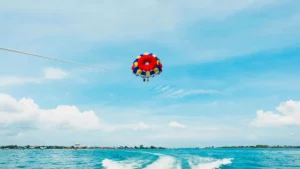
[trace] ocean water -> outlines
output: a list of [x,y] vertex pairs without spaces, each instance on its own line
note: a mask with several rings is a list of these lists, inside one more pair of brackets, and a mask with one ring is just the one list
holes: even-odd
[[109,169],[215,169],[219,168],[226,169],[257,169],[261,168],[272,169],[279,169],[300,168],[300,149],[200,149],[196,150],[186,149],[181,149],[177,150],[0,150],[0,169],[27,168],[56,168],[60,169],[69,168],[90,169],[88,168]]

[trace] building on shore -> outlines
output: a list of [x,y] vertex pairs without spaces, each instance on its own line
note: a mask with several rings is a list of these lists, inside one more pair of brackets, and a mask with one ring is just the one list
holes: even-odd
[[74,144],[76,145],[74,146],[76,150],[77,149],[80,148],[80,143],[78,142]]

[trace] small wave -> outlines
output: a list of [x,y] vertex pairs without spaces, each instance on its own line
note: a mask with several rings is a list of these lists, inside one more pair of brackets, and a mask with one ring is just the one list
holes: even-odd
[[106,169],[128,169],[139,168],[141,166],[141,162],[133,159],[129,160],[120,161],[116,161],[108,159],[104,159],[102,162],[102,166]]
[[192,169],[217,169],[221,167],[222,165],[226,165],[231,164],[233,159],[232,158],[218,159],[206,158],[198,157],[197,160],[193,159],[189,160],[189,164]]
[[181,169],[180,163],[179,165],[177,161],[174,157],[168,156],[160,156],[158,160],[147,166],[145,169],[172,169],[176,168],[177,169]]

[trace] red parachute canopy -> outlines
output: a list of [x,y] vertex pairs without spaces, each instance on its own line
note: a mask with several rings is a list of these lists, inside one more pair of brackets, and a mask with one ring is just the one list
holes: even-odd
[[133,63],[132,68],[133,73],[137,76],[141,76],[144,80],[150,78],[148,77],[153,77],[160,74],[162,71],[162,64],[160,60],[155,54],[150,53],[146,53],[138,55]]

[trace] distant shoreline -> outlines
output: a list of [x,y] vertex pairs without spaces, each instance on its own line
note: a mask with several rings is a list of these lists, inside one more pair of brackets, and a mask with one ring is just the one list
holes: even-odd
[[[268,148],[272,149],[277,148],[300,148],[300,146],[293,146],[283,145],[285,146],[275,145],[272,146],[268,145],[256,145],[254,146],[229,146],[215,147],[218,148]],[[213,147],[205,147],[208,148],[216,148],[212,146]]]
[[8,145],[6,146],[0,146],[0,149],[3,150],[11,149],[14,150],[34,149],[95,149],[110,150],[123,149],[134,150],[157,149],[166,149],[168,148],[160,147],[151,146],[149,147],[145,147],[142,145],[138,147],[137,146],[131,147],[126,146],[112,147],[108,147],[88,146],[52,146],[34,146],[30,145],[24,146],[12,145]]
[[286,145],[282,146],[278,145],[274,146],[265,145],[245,146],[231,146],[213,147],[215,146],[201,148],[197,147],[193,148],[172,148],[158,147],[152,146],[148,147],[144,147],[143,145],[131,147],[126,146],[112,147],[105,147],[99,146],[101,147],[95,146],[78,146],[80,147],[72,146],[35,146],[29,145],[25,146],[11,145],[7,145],[5,146],[0,146],[1,151],[2,150],[18,150],[37,149],[42,149],[40,150],[49,149],[75,149],[73,150],[80,149],[90,149],[94,150],[98,149],[103,150],[152,150],[171,149],[176,149],[174,150],[183,149],[241,149],[245,148],[256,149],[260,148],[275,149],[285,148],[286,149],[291,149],[300,148],[300,146],[288,146]]

